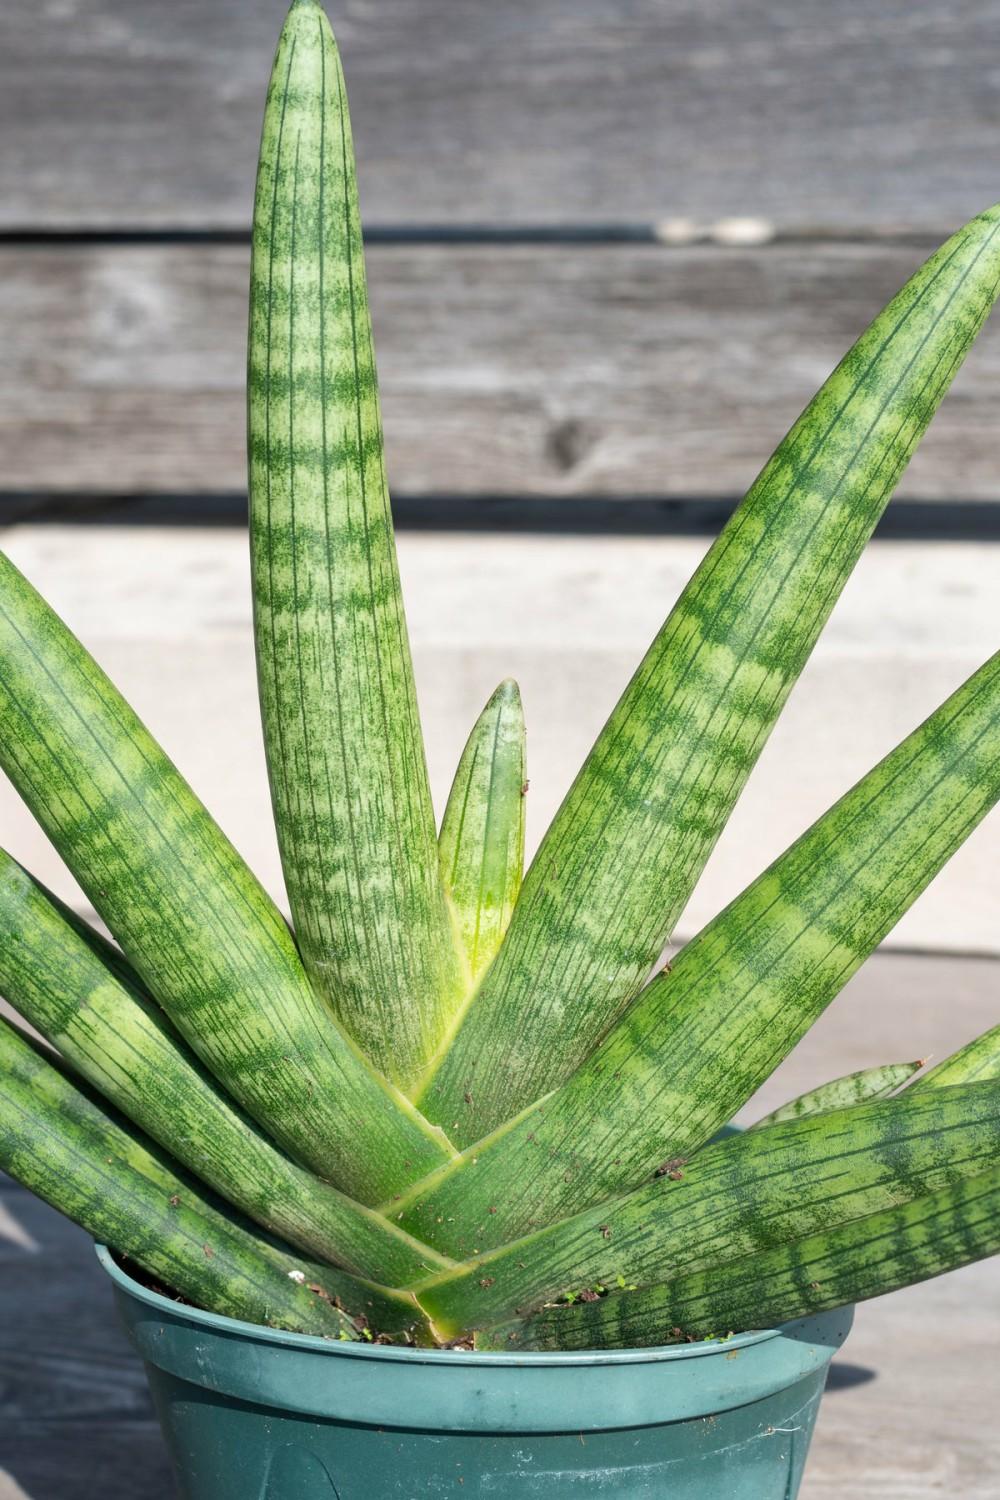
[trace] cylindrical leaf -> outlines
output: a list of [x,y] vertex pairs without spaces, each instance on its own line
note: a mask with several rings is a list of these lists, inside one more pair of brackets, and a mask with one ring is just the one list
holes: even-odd
[[529,869],[508,935],[437,1074],[415,1098],[461,1147],[470,1145],[568,1077],[644,983],[673,928],[792,687],[911,454],[993,303],[1000,277],[1000,208],[975,219],[935,253],[870,326],[792,428],[687,586],[589,755]]
[[728,1121],[792,1048],[1000,796],[1000,654],[996,655],[863,779],[679,953],[669,970],[655,979],[567,1084],[405,1196],[393,1213],[406,1229],[447,1253],[461,1255],[470,1241],[483,1251],[640,1183],[666,1159],[689,1155]]
[[911,1087],[911,1091],[944,1087],[978,1080],[1000,1078],[1000,1024],[984,1033],[922,1075]]
[[898,1290],[1000,1252],[1000,1169],[996,1168],[897,1208],[658,1287],[635,1291],[617,1290],[594,1301],[545,1308],[529,1321],[496,1328],[478,1343],[482,1348],[536,1350],[638,1348],[770,1327]]
[[254,218],[248,385],[250,511],[258,674],[271,786],[285,878],[299,944],[312,981],[371,1060],[403,1088],[420,1076],[464,994],[461,967],[439,875],[435,831],[400,589],[387,490],[348,109],[339,57],[327,19],[315,0],[300,0],[289,12],[276,57],[264,120]]
[[438,838],[442,877],[455,917],[472,984],[478,981],[497,951],[508,926],[521,885],[524,849],[526,774],[525,729],[518,685],[508,678],[495,690],[474,726],[460,760]]
[[293,1163],[233,1104],[196,1058],[157,1005],[148,998],[101,938],[70,917],[10,856],[0,850],[0,993],[55,1046],[69,1065],[188,1169],[257,1222],[306,1252],[375,1280],[397,1286],[424,1274],[441,1259],[371,1210],[364,1208]]
[[314,994],[282,916],[171,762],[88,653],[11,563],[0,554],[0,762],[152,993],[216,1077],[291,1155],[364,1202],[376,1202],[412,1179],[421,1162],[427,1170],[451,1155],[446,1143],[364,1059]]
[[789,1101],[755,1122],[749,1129],[758,1130],[774,1124],[840,1109],[872,1099],[883,1098],[895,1092],[924,1065],[920,1060],[914,1062],[886,1065],[860,1070],[823,1084]]
[[381,1331],[425,1337],[425,1325],[413,1301],[328,1267],[320,1267],[250,1231],[135,1129],[66,1077],[62,1070],[7,1022],[0,1021],[0,1166],[51,1205],[184,1296],[210,1311],[299,1332],[354,1336],[356,1319],[363,1317]]
[[690,1163],[666,1163],[656,1180],[626,1196],[591,1209],[416,1285],[413,1289],[441,1338],[451,1338],[530,1310],[565,1293],[580,1294],[623,1281],[638,1286],[661,1283],[875,1213],[987,1170],[1000,1159],[1000,1086],[991,1081],[860,1105],[729,1138],[698,1153]]

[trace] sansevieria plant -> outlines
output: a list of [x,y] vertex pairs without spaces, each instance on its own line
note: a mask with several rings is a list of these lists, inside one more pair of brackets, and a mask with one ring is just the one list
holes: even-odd
[[13,566],[0,559],[0,762],[114,937],[99,936],[6,854],[0,860],[0,991],[34,1031],[0,1025],[0,1165],[166,1287],[206,1309],[288,1329],[347,1338],[529,1350],[641,1346],[761,1328],[906,1285],[1000,1250],[1000,1027],[914,1080],[917,1064],[892,1064],[823,1085],[739,1135],[723,1131],[1000,796],[1000,654],[993,657],[663,967],[659,958],[797,677],[926,426],[1000,288],[1000,208],[975,217],[922,266],[854,345],[781,443],[682,593],[587,758],[522,881],[526,777],[523,712],[515,683],[501,683],[472,729],[440,827],[435,829],[393,540],[348,112],[338,51],[318,3],[295,0],[282,33],[267,101],[254,215],[248,371],[250,530],[260,701],[291,927],[97,664]]

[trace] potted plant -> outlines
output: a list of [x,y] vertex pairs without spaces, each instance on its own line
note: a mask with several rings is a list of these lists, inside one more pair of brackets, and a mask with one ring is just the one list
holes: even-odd
[[859,339],[775,452],[677,602],[593,748],[523,880],[525,733],[517,686],[501,683],[473,728],[435,834],[387,498],[350,131],[339,57],[316,0],[295,0],[282,33],[266,107],[254,221],[248,390],[251,543],[260,700],[292,931],[188,786],[86,651],[10,563],[0,559],[0,761],[116,939],[92,930],[8,856],[0,857],[0,990],[55,1052],[10,1023],[0,1026],[0,1165],[92,1233],[150,1381],[184,1494],[197,1500],[377,1495],[794,1497],[828,1366],[851,1323],[851,1305],[1000,1249],[1000,1026],[911,1082],[917,1064],[888,1065],[823,1085],[742,1134],[726,1127],[1000,795],[1000,656],[993,657],[650,980],[680,912],[828,615],[1000,286],[1000,209],[976,217],[928,260]]

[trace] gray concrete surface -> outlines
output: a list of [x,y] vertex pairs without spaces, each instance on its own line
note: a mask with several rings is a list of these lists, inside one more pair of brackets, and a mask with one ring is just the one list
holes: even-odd
[[[536,844],[588,748],[707,544],[694,538],[560,537],[402,533],[399,550],[436,806],[440,812],[467,730],[500,677],[511,674],[521,681],[528,724],[528,845]],[[246,535],[237,530],[25,526],[5,532],[3,547],[79,634],[142,715],[269,888],[280,894],[281,881],[266,789],[254,674]],[[872,543],[839,603],[681,922],[682,933],[693,933],[996,649],[996,600],[1000,593],[1000,548],[986,544]],[[1000,813],[992,815],[897,927],[890,942],[925,949],[1000,952],[996,873]],[[72,898],[73,889],[51,849],[8,787],[0,784],[0,841],[60,892]]]

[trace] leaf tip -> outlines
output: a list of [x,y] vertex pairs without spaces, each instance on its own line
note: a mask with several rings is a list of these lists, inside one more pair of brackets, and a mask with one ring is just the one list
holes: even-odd
[[294,33],[302,36],[304,41],[308,33],[303,34],[300,29],[304,25],[315,26],[317,20],[320,24],[320,32],[329,41],[333,35],[330,20],[320,0],[291,0],[285,19],[283,30],[290,38]]
[[503,679],[494,692],[490,701],[499,705],[515,707],[520,710],[522,704],[520,690],[517,681],[510,677]]

